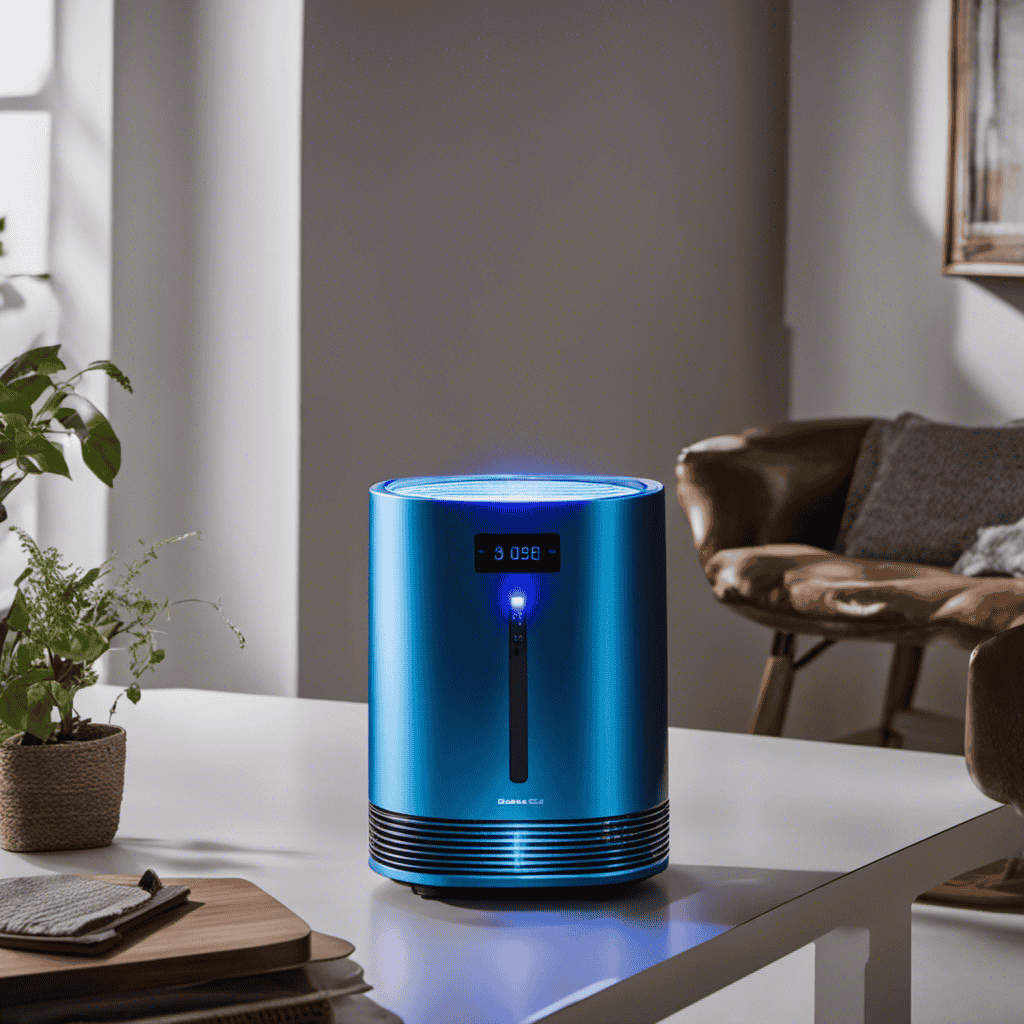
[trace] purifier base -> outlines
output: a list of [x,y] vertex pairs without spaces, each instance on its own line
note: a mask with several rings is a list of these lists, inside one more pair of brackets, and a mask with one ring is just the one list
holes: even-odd
[[669,854],[669,806],[668,800],[655,807],[629,814],[575,819],[524,819],[476,820],[429,817],[391,811],[369,803],[370,868],[397,881],[431,887],[509,889],[596,886],[641,880],[666,868]]
[[663,871],[668,867],[668,857],[656,864],[628,871],[603,873],[583,876],[577,875],[542,875],[497,877],[493,875],[482,876],[462,875],[444,875],[405,871],[382,866],[369,857],[368,865],[376,872],[395,881],[426,889],[461,890],[469,889],[490,890],[515,889],[531,889],[594,888],[640,881]]

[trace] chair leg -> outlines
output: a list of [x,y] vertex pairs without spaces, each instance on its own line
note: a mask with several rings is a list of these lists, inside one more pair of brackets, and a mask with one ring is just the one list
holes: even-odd
[[788,706],[794,678],[794,633],[775,632],[772,648],[763,673],[756,707],[749,733],[760,735],[780,736]]
[[892,731],[893,719],[898,712],[908,709],[912,702],[920,673],[924,651],[923,647],[896,645],[893,653],[884,701],[880,726],[886,746],[901,746],[901,738]]

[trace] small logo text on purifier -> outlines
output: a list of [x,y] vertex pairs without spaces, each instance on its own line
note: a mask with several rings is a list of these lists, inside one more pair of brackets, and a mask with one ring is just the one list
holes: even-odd
[[497,803],[500,805],[542,805],[545,801],[541,798],[515,799],[498,798]]

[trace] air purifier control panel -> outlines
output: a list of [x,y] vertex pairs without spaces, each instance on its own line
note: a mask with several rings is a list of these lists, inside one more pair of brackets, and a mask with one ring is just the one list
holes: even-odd
[[555,533],[487,534],[474,535],[474,567],[477,573],[551,573],[561,571],[560,535]]

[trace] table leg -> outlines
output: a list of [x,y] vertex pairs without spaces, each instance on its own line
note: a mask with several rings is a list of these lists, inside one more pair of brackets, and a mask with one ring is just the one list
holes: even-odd
[[840,927],[815,940],[814,995],[814,1024],[865,1024],[865,966],[869,957],[869,933],[866,927]]
[[888,913],[879,915],[870,921],[869,957],[865,970],[865,1024],[879,1024],[892,1022],[911,1023],[911,904],[900,904],[898,896]]
[[876,916],[866,926],[837,928],[815,941],[815,1024],[911,1024],[911,919],[909,906],[904,910]]

